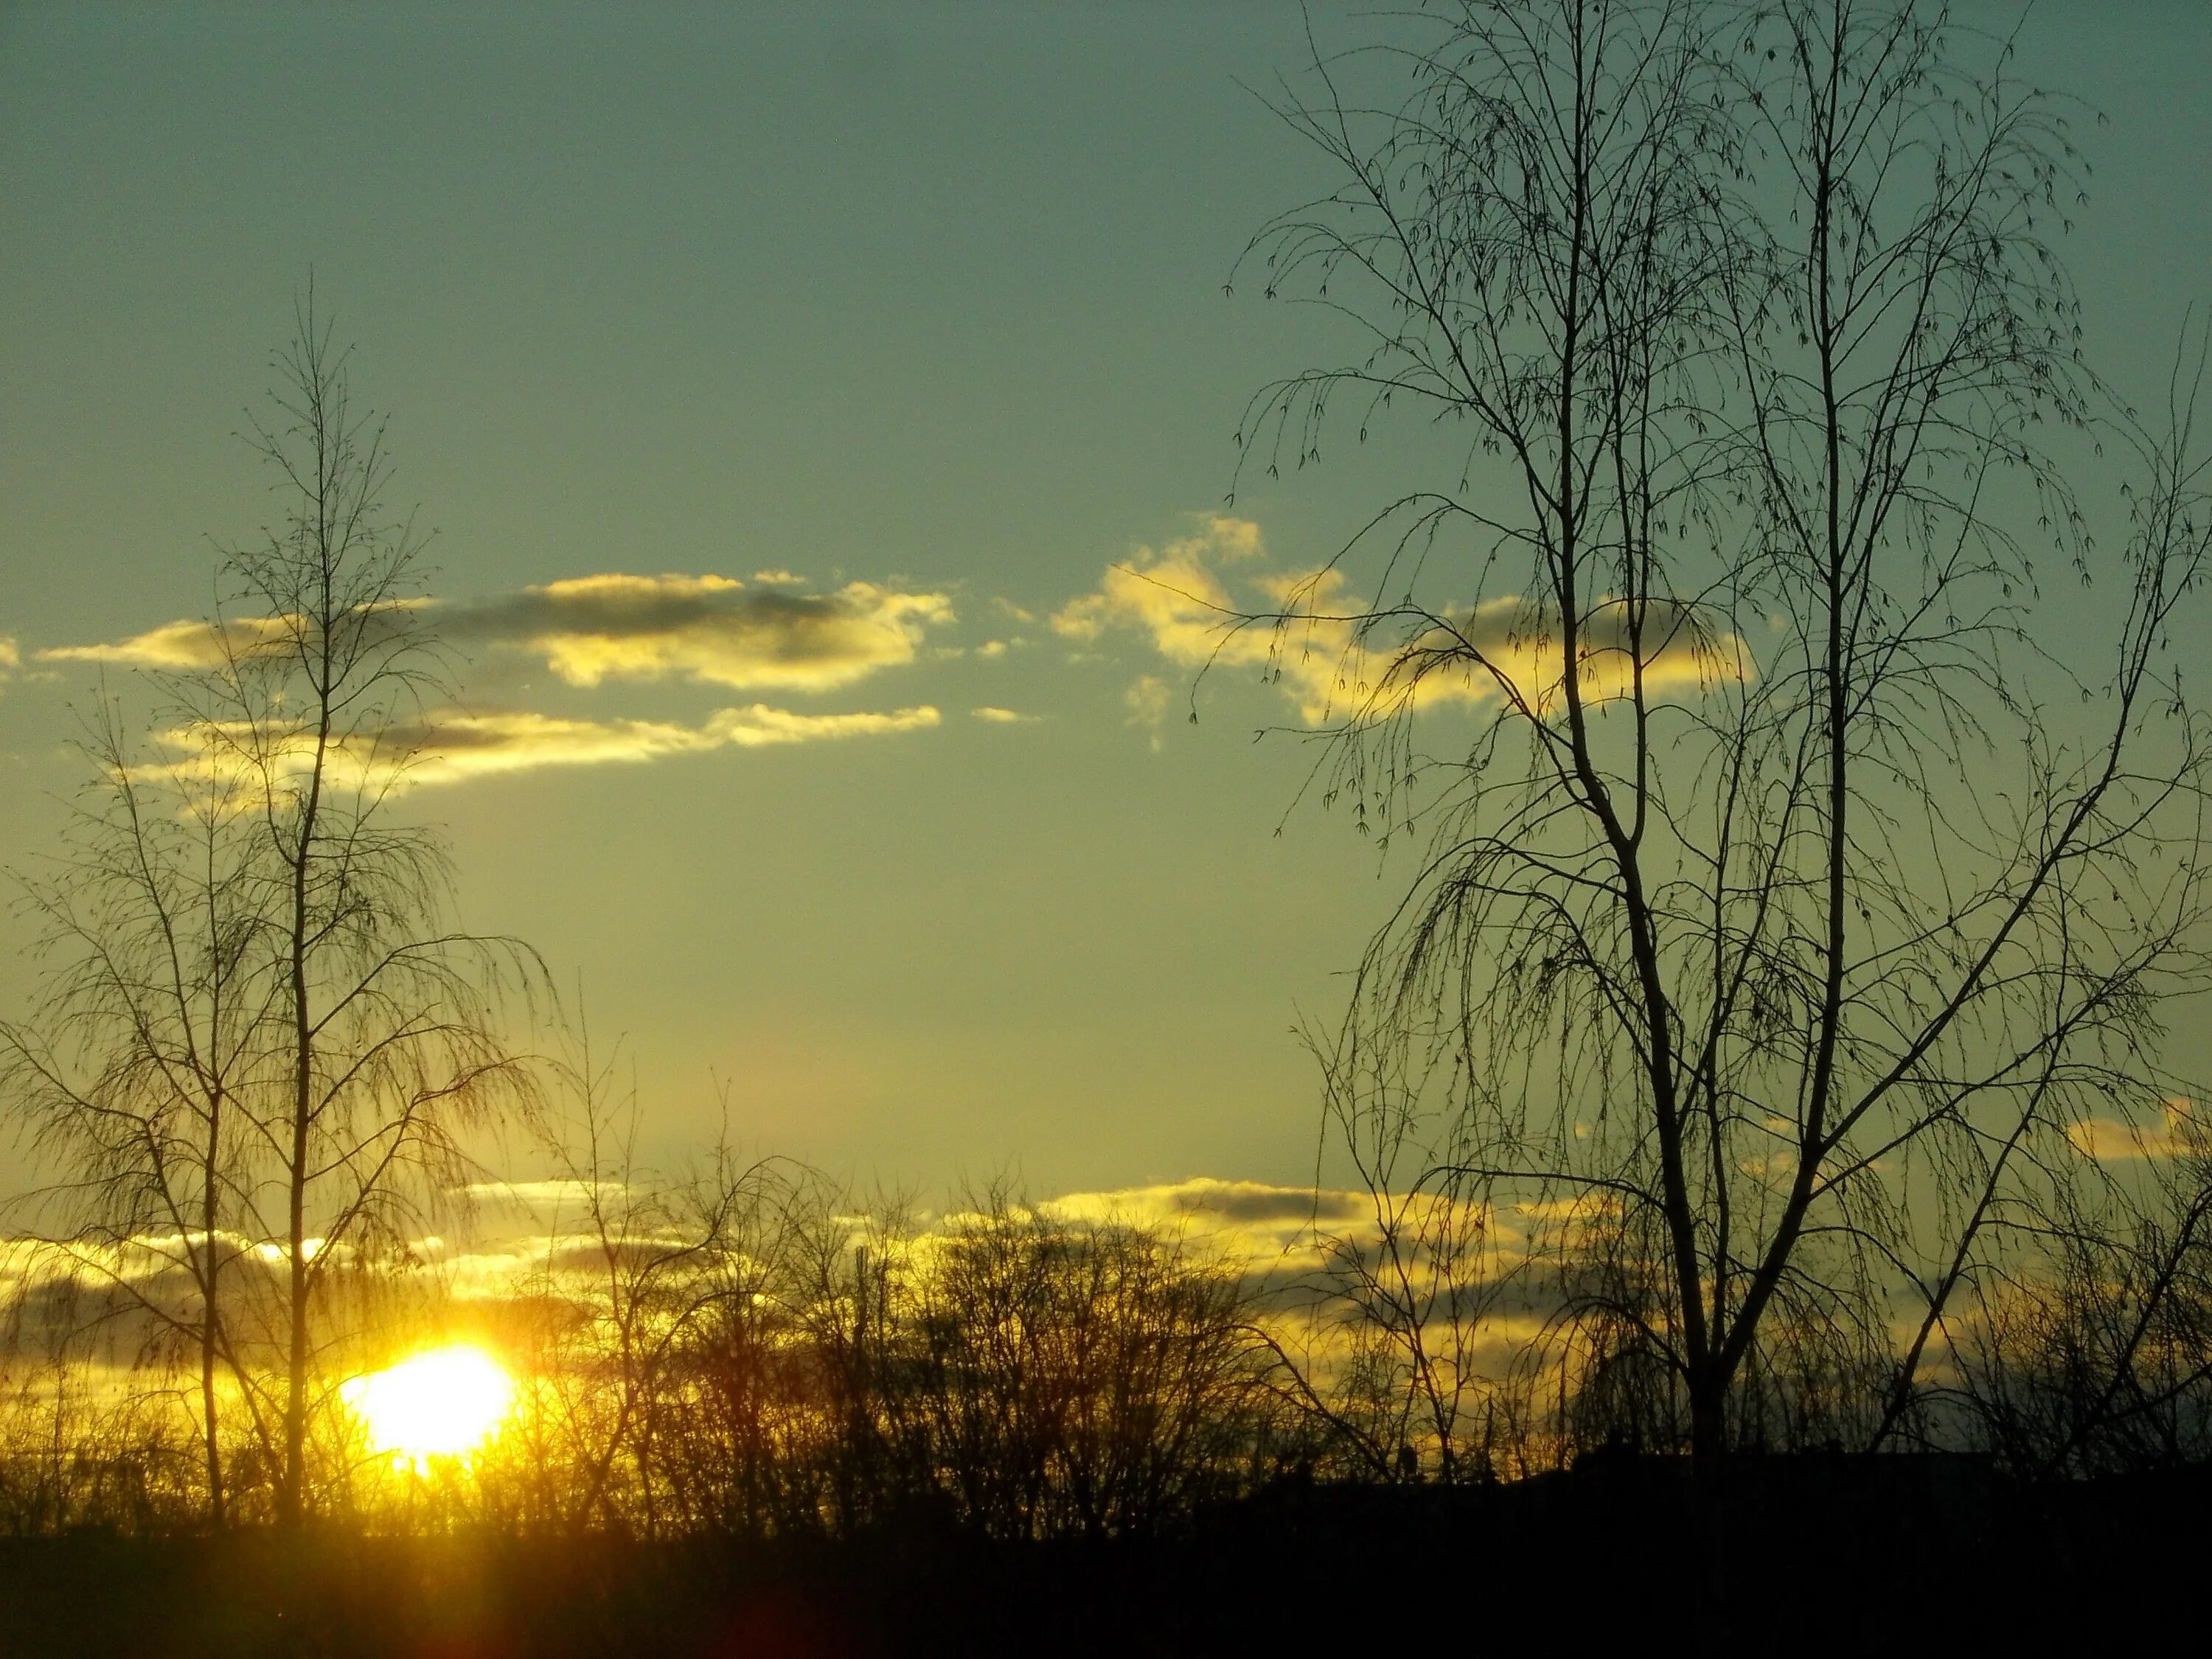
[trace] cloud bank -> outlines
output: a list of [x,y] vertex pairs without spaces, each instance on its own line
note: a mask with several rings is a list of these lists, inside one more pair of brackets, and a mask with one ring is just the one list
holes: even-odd
[[[831,592],[801,592],[802,580],[781,570],[763,570],[749,583],[722,575],[597,574],[465,600],[416,599],[392,609],[437,639],[472,654],[534,657],[568,686],[587,690],[614,683],[676,683],[823,694],[918,660],[931,630],[957,620],[950,597],[854,580]],[[386,728],[372,747],[358,745],[340,761],[354,783],[419,787],[545,767],[641,762],[723,749],[787,745],[911,732],[939,724],[935,707],[811,715],[758,703],[720,709],[697,724],[647,719],[592,719],[526,710],[440,709]],[[124,640],[40,650],[37,659],[175,672],[210,669],[298,636],[298,618],[245,616],[220,621],[173,621]],[[236,782],[221,729],[165,735],[174,758],[149,769],[178,779]],[[0,684],[16,661],[12,641],[0,641]],[[291,757],[277,757],[276,776],[298,769]]]

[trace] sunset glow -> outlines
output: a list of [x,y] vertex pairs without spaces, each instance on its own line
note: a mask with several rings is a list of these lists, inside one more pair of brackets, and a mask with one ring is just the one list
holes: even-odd
[[2212,0],[1410,0],[1410,3],[0,2],[0,1659],[297,1655],[656,1659],[1425,1652],[1451,1631],[1527,1650],[2124,1652],[2211,1622],[2175,1568],[2212,1550]]
[[339,1390],[344,1403],[363,1423],[372,1451],[390,1456],[396,1464],[422,1469],[435,1458],[469,1456],[496,1437],[512,1406],[514,1387],[506,1372],[489,1355],[471,1346],[454,1346],[418,1354],[392,1367],[349,1380]]

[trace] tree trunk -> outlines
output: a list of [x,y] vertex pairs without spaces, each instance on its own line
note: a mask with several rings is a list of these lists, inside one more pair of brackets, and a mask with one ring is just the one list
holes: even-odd
[[284,1474],[280,1495],[280,1520],[286,1527],[296,1526],[302,1518],[307,1376],[309,1273],[306,1248],[306,1192],[313,1101],[313,1030],[310,1016],[307,963],[307,864],[319,805],[325,738],[319,746],[294,857],[293,883],[292,975],[295,1071],[289,1167],[288,1170],[289,1333],[288,1351]]
[[212,1197],[205,1206],[206,1218],[204,1228],[204,1276],[203,1327],[200,1334],[201,1385],[204,1431],[204,1456],[208,1484],[210,1519],[214,1530],[221,1531],[228,1525],[219,1436],[219,1408],[216,1379],[217,1356],[217,1248],[214,1232]]

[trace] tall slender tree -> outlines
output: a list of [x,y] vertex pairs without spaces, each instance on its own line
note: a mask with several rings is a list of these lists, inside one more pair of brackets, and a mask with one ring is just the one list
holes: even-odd
[[[2152,1112],[2180,1086],[2160,1066],[2160,1010],[2203,978],[2205,731],[2168,648],[2210,551],[2185,374],[2169,429],[2148,434],[2112,408],[2081,356],[2077,304],[2057,249],[2082,175],[2059,101],[2010,77],[2011,49],[1914,0],[1461,0],[1403,52],[1413,88],[1401,103],[1364,110],[1325,62],[1321,99],[1282,112],[1340,170],[1342,188],[1269,226],[1249,256],[1270,291],[1319,301],[1364,337],[1358,359],[1266,387],[1244,427],[1248,456],[1271,466],[1316,460],[1332,399],[1353,396],[1367,426],[1410,405],[1470,438],[1454,478],[1393,502],[1278,619],[1285,653],[1336,646],[1338,785],[1387,831],[1426,836],[1421,871],[1364,960],[1352,1012],[1326,1054],[1334,1110],[1367,1157],[1478,1212],[1523,1217],[1522,1254],[1550,1264],[1559,1352],[1601,1356],[1650,1434],[1707,1453],[1770,1432],[1823,1376],[1848,1378],[1844,1430],[1873,1443],[1911,1429],[1956,1295],[2103,1178],[2080,1149],[2091,1113]],[[2135,465],[2127,521],[2100,544],[2082,501],[2113,452]],[[2091,594],[2045,595],[2046,564]]]
[[445,688],[423,594],[425,535],[383,505],[391,471],[382,420],[355,405],[349,354],[315,310],[312,286],[299,307],[293,340],[275,359],[272,409],[250,440],[270,468],[281,515],[259,541],[226,550],[229,599],[210,629],[217,650],[183,739],[219,787],[243,789],[252,802],[262,931],[282,1012],[264,1036],[282,1082],[256,1103],[263,1178],[252,1196],[283,1250],[284,1359],[278,1514],[295,1522],[306,1510],[309,1423],[322,1396],[315,1327],[318,1290],[341,1265],[395,1236],[417,1200],[455,1184],[467,1164],[460,1135],[497,1109],[527,1103],[531,1074],[502,1039],[496,1009],[502,991],[537,982],[536,958],[517,941],[471,935],[453,926],[449,862],[436,832],[394,812],[411,764],[434,732],[426,715]]

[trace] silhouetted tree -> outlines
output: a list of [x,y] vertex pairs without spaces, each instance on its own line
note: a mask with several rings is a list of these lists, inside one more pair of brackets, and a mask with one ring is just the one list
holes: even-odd
[[2077,1477],[2202,1463],[2212,1455],[2212,1137],[2191,1111],[2175,1109],[2159,1129],[2130,1138],[2141,1163],[2123,1204],[2074,1202],[2059,1206],[2036,1235],[2036,1249],[2009,1273],[1972,1285],[1972,1316],[1960,1322],[1953,1376],[1937,1397],[2014,1468],[2032,1478]]
[[35,951],[45,971],[41,1002],[27,1022],[0,1024],[0,1078],[51,1182],[38,1194],[60,1258],[48,1271],[92,1279],[125,1300],[154,1331],[196,1351],[207,1516],[220,1528],[227,1513],[219,1371],[237,1363],[226,1320],[225,1269],[234,1254],[252,1091],[265,1082],[264,1046],[272,994],[252,841],[241,816],[238,781],[184,780],[131,749],[119,708],[104,699],[82,750],[94,775],[76,803],[64,851],[43,872],[21,878],[22,903],[40,930]]
[[230,597],[209,626],[216,660],[191,683],[196,700],[178,739],[212,788],[243,791],[254,823],[261,944],[278,986],[279,1013],[259,1035],[276,1079],[254,1105],[264,1182],[252,1193],[279,1207],[285,1276],[279,1516],[293,1522],[304,1511],[308,1423],[319,1398],[313,1321],[318,1285],[347,1254],[396,1237],[413,1192],[452,1186],[467,1166],[457,1133],[529,1097],[530,1077],[501,1037],[494,1003],[502,987],[531,982],[535,961],[526,947],[453,928],[446,854],[434,831],[396,815],[394,799],[430,733],[422,715],[442,666],[422,597],[423,534],[383,507],[391,470],[380,420],[355,407],[347,351],[315,313],[312,286],[299,309],[294,340],[276,356],[270,416],[253,428],[253,445],[271,471],[281,516],[258,543],[228,549],[222,567]]
[[562,1190],[548,1218],[542,1279],[532,1293],[565,1310],[532,1361],[531,1432],[557,1447],[565,1477],[556,1487],[555,1505],[565,1523],[656,1535],[672,1527],[728,1518],[730,1507],[702,1468],[733,1423],[702,1424],[701,1391],[736,1381],[717,1368],[754,1358],[758,1345],[732,1339],[753,1331],[785,1250],[781,1231],[792,1185],[805,1176],[772,1159],[740,1159],[724,1133],[703,1164],[678,1178],[657,1178],[638,1161],[639,1106],[634,1089],[617,1094],[614,1062],[595,1066],[587,1036],[580,1035],[575,1060],[562,1068],[570,1109],[539,1126]]
[[[1624,1388],[1648,1434],[1705,1453],[1765,1438],[1833,1378],[1834,1430],[1874,1443],[1902,1432],[1961,1294],[2045,1221],[2112,1187],[2070,1135],[2097,1113],[2145,1115],[2179,1088],[2159,1065],[2161,1009],[2199,984],[2205,734],[2167,648],[2205,566],[2208,526],[2183,374],[2168,429],[2150,437],[2104,408],[2056,248],[2082,173],[2058,100],[2011,79],[2010,49],[1911,0],[1460,0],[1396,52],[1411,90],[1377,110],[1344,90],[1360,64],[1317,61],[1322,97],[1281,112],[1339,170],[1341,189],[1271,224],[1247,257],[1269,291],[1318,301],[1365,342],[1355,362],[1277,382],[1254,399],[1242,439],[1259,464],[1315,461],[1332,398],[1355,398],[1362,437],[1390,410],[1418,410],[1467,442],[1445,486],[1396,500],[1273,617],[1281,667],[1332,685],[1336,787],[1388,836],[1424,837],[1420,871],[1364,960],[1352,1012],[1325,1052],[1331,1108],[1376,1167],[1520,1224],[1516,1250],[1553,1286],[1548,1351]],[[2108,442],[2131,463],[2125,527],[2099,545],[2069,467],[2109,471]]]

